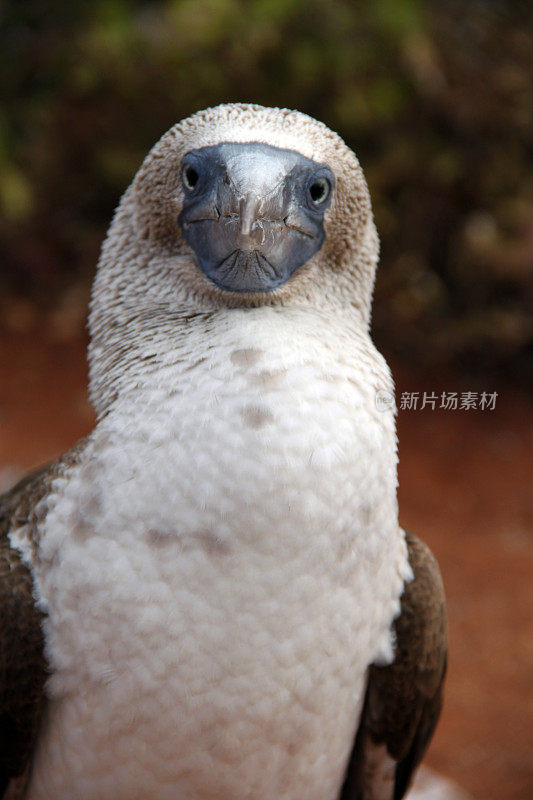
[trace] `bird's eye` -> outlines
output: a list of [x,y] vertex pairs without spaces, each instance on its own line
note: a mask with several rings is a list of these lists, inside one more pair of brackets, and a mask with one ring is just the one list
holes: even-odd
[[313,205],[319,206],[325,202],[329,196],[331,189],[331,183],[327,178],[321,177],[313,181],[309,187],[309,195]]
[[197,169],[190,164],[186,164],[183,170],[182,176],[184,185],[187,189],[192,191],[197,186],[199,179],[199,173]]

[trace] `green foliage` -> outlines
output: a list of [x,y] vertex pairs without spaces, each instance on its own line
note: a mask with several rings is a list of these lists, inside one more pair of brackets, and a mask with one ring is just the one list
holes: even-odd
[[203,107],[234,99],[299,108],[338,130],[358,154],[369,180],[382,242],[382,270],[378,281],[375,326],[381,340],[403,352],[443,362],[455,357],[503,361],[523,356],[532,330],[525,304],[531,291],[533,210],[533,180],[531,161],[533,47],[531,6],[475,0],[469,3],[410,0],[137,0],[47,0],[9,0],[1,6],[0,78],[4,103],[0,118],[1,286],[50,298],[62,287],[88,278],[113,208],[149,148],[175,121]]

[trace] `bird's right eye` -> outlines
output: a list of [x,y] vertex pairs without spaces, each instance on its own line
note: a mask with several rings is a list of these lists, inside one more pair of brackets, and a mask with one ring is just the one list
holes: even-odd
[[190,191],[194,190],[198,183],[200,176],[198,170],[194,166],[190,164],[186,164],[183,169],[182,175],[183,183],[186,189]]

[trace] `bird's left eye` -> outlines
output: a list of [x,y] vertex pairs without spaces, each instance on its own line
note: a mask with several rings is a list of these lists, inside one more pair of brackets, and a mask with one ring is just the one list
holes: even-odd
[[186,164],[183,169],[182,176],[184,185],[188,189],[192,191],[197,186],[198,182],[200,176],[198,170],[194,166],[190,164]]
[[314,180],[310,185],[308,190],[311,201],[313,205],[318,206],[324,203],[328,199],[331,189],[331,183],[327,178],[321,177]]

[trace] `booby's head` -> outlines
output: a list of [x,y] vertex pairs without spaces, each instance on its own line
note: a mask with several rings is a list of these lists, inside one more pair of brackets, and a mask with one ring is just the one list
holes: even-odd
[[181,214],[177,217],[185,239],[194,251],[202,271],[220,289],[238,293],[269,292],[284,284],[298,268],[310,260],[320,249],[324,240],[324,215],[330,203],[335,181],[332,169],[326,164],[314,161],[293,150],[283,149],[259,142],[223,143],[190,151],[182,158],[181,171],[184,196]]
[[166,329],[179,331],[180,320],[196,315],[238,308],[294,306],[350,315],[355,325],[368,328],[378,246],[367,186],[356,157],[339,136],[319,122],[300,112],[242,104],[229,104],[201,111],[172,127],[151,150],[120,203],[103,248],[94,285],[90,319],[92,380],[102,377],[119,352],[132,347],[141,330],[154,339]]
[[188,312],[225,307],[312,303],[320,305],[351,305],[368,322],[378,248],[367,186],[356,157],[339,136],[319,122],[299,112],[242,104],[229,104],[199,112],[172,127],[151,150],[121,202],[103,248],[93,299],[93,310],[113,300],[134,301],[145,306],[156,298]]

